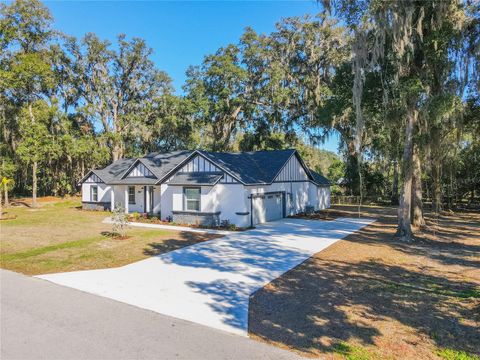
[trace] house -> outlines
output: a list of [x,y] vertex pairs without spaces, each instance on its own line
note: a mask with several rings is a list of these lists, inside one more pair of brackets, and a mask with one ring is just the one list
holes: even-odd
[[121,159],[100,170],[92,170],[81,180],[82,188],[82,204],[84,209],[95,210],[108,210],[121,205],[127,213],[137,212],[154,214],[163,219],[171,219],[175,222],[215,226],[225,220],[240,227],[245,227],[285,217],[310,209],[323,209],[330,206],[330,183],[326,178],[308,168],[297,151],[291,150],[282,150],[229,153],[210,152],[198,150],[190,151],[177,151],[166,153],[153,153],[141,158]]

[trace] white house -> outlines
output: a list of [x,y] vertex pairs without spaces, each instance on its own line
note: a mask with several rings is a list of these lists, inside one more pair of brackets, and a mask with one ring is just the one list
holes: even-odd
[[117,206],[123,206],[126,212],[150,213],[175,222],[208,225],[217,225],[224,220],[241,227],[245,227],[295,214],[304,211],[309,207],[318,210],[330,207],[330,182],[319,174],[307,168],[297,151],[292,149],[235,153],[216,153],[197,150],[193,151],[178,151],[166,153],[153,153],[141,158],[119,160],[100,170],[92,170],[81,180],[82,188],[82,203],[84,209],[107,210]]

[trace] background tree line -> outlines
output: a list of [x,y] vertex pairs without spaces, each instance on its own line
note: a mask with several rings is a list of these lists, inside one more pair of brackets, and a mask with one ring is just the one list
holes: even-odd
[[[90,169],[101,167],[119,158],[142,155],[148,152],[200,148],[215,151],[244,151],[295,147],[304,155],[309,165],[339,184],[333,190],[354,195],[375,195],[399,204],[399,234],[407,239],[411,237],[410,224],[423,225],[422,199],[432,199],[436,209],[457,204],[467,199],[475,201],[480,182],[479,59],[479,3],[448,1],[405,1],[394,3],[375,0],[323,2],[325,14],[282,19],[271,34],[259,34],[248,27],[237,43],[227,44],[205,58],[201,64],[188,68],[182,95],[176,95],[169,75],[158,69],[151,60],[152,49],[141,39],[119,35],[115,45],[90,33],[78,40],[53,29],[53,17],[41,2],[18,0],[8,5],[2,4],[0,11],[0,66],[1,176],[13,180],[3,188],[12,187],[15,194],[62,195],[77,192],[76,182]],[[335,133],[339,133],[341,157],[318,150],[316,146]]]

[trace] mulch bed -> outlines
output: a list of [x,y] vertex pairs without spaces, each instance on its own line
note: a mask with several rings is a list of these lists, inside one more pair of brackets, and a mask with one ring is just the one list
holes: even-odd
[[134,222],[152,224],[158,224],[170,226],[176,226],[189,227],[193,229],[217,230],[230,231],[244,231],[252,229],[250,226],[249,228],[243,227],[235,227],[237,226],[226,227],[222,226],[212,227],[195,225],[170,222],[162,220],[156,217],[142,217],[144,216],[137,217],[129,216],[128,221],[130,222]]

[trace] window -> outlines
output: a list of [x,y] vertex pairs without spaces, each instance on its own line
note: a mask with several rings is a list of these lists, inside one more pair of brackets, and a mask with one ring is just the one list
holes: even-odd
[[91,186],[91,201],[93,202],[97,202],[98,200],[98,187],[96,186]]
[[129,186],[128,189],[128,203],[131,204],[135,204],[135,187],[133,186]]
[[200,211],[200,188],[184,188],[184,194],[185,202],[184,206],[185,210],[190,211]]

